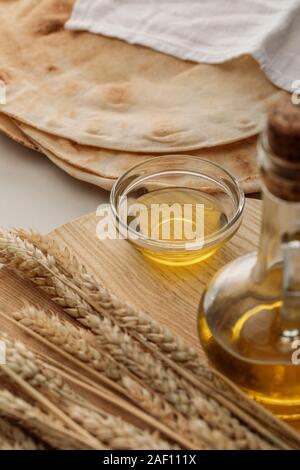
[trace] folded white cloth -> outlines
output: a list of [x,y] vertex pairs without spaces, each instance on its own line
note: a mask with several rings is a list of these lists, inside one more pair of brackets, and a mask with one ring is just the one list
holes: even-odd
[[220,63],[244,54],[252,54],[257,60],[268,77],[278,86],[290,91],[299,86],[300,74],[300,0],[148,0],[144,2],[137,0],[77,0],[71,18],[66,24],[67,28],[75,30],[85,30],[143,45],[180,58],[209,63]]

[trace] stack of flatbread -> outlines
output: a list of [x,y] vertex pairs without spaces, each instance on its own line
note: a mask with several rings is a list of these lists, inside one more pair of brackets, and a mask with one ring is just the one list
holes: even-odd
[[267,107],[281,92],[267,80],[257,63],[248,55],[220,65],[197,64],[179,59],[139,46],[131,45],[119,40],[89,33],[68,31],[64,27],[73,7],[74,0],[0,0],[0,78],[6,87],[6,103],[0,106],[0,128],[15,140],[40,151],[63,169],[75,177],[95,184],[109,190],[117,178],[131,166],[153,156],[171,154],[192,154],[221,164],[239,179],[246,193],[259,190],[256,162],[256,138],[263,125]]

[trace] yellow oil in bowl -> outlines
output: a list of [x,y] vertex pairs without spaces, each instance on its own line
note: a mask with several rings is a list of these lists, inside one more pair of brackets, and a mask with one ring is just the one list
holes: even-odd
[[199,157],[183,155],[165,155],[147,160],[127,171],[115,184],[111,193],[111,205],[118,230],[122,227],[122,235],[126,231],[125,238],[147,257],[159,263],[171,266],[183,266],[201,262],[216,252],[235,232],[239,227],[244,206],[244,195],[234,177],[218,165]]
[[[171,250],[166,249],[161,251],[143,246],[139,247],[140,251],[149,258],[158,262],[169,265],[187,265],[197,263],[211,256],[224,242],[222,241],[205,248],[205,240],[220,231],[227,223],[227,217],[217,197],[215,197],[199,190],[187,188],[169,188],[167,189],[161,189],[145,194],[138,198],[136,202],[145,207],[145,211],[148,222],[144,231],[141,225],[136,228],[139,232],[150,240],[156,240],[171,245],[173,249]],[[197,206],[203,206],[203,220],[199,223],[203,223],[203,245],[200,249],[190,250],[197,242]],[[161,210],[157,214],[157,207],[164,206],[166,210]],[[195,237],[186,237],[191,234]],[[176,245],[178,246],[178,250],[175,250]]]

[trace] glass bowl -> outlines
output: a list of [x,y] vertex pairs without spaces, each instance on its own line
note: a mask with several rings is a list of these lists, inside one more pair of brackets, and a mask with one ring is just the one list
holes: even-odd
[[200,157],[185,155],[164,155],[152,158],[132,167],[117,180],[111,192],[110,200],[114,222],[121,238],[125,238],[151,260],[168,265],[188,265],[200,262],[213,254],[234,235],[241,222],[245,199],[238,182],[229,172],[220,166]]

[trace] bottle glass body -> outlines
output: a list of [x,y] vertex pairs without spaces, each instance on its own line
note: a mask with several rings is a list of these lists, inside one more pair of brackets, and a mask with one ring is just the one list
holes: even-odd
[[[295,420],[300,419],[300,201],[283,199],[281,192],[269,191],[274,188],[265,179],[266,171],[269,176],[269,152],[261,138],[259,156],[263,182],[263,208],[260,243],[257,253],[251,253],[235,260],[220,271],[208,286],[200,302],[198,327],[202,344],[210,360],[214,366],[241,387],[251,396],[284,419]],[[283,184],[279,186],[276,179],[276,187],[285,188],[290,184],[299,185],[297,181],[286,181],[284,171],[274,171],[275,178],[284,178]]]

